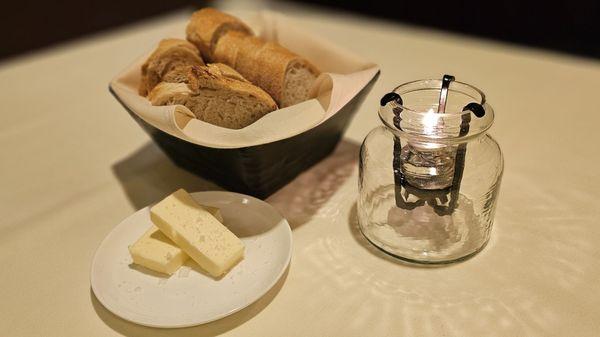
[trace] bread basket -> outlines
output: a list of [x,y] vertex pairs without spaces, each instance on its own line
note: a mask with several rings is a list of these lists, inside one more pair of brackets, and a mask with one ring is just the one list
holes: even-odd
[[[224,129],[196,120],[194,127],[179,127],[176,122],[177,107],[153,107],[137,94],[135,89],[141,58],[116,77],[109,85],[109,90],[118,101],[173,162],[190,172],[210,180],[229,190],[263,198],[267,197],[292,180],[299,174],[331,153],[336,146],[357,110],[377,79],[379,72],[377,65],[366,61],[309,33],[291,29],[289,24],[281,24],[286,18],[270,11],[254,14],[248,22],[258,35],[270,40],[275,40],[315,63],[323,72],[314,88],[317,98],[298,105],[278,110],[266,119],[257,121],[252,127],[238,130]],[[305,126],[291,125],[288,134],[284,117],[302,115],[304,109],[313,109],[316,105],[322,110],[322,116],[315,122]],[[272,131],[277,126],[277,132]]]

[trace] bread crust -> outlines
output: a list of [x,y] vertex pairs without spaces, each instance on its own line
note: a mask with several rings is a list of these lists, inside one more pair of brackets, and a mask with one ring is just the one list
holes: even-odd
[[316,78],[319,73],[318,69],[305,59],[288,50],[275,42],[269,42],[254,36],[250,28],[237,18],[212,8],[205,8],[194,13],[186,29],[187,39],[197,46],[204,58],[210,62],[216,62],[226,64],[234,68],[246,78],[266,91],[273,97],[281,108],[295,103],[290,97],[286,97],[286,79],[292,67],[299,67],[304,68]]
[[260,88],[246,80],[240,80],[237,78],[242,77],[239,73],[235,76],[224,74],[222,70],[224,66],[230,71],[235,71],[226,65],[218,64],[210,64],[203,67],[190,67],[188,87],[192,90],[192,95],[203,89],[226,90],[230,90],[247,94],[250,96],[255,97],[274,110],[277,109],[277,104],[269,94]]
[[235,31],[243,33],[247,35],[253,35],[252,30],[243,22],[235,17],[212,8],[205,8],[194,12],[186,28],[186,38],[198,48],[202,56],[208,60],[212,59],[212,52],[217,42],[222,35],[229,31]]
[[197,48],[187,41],[180,39],[164,39],[160,41],[158,46],[141,67],[142,77],[138,91],[140,95],[145,96],[160,82],[166,77],[177,77],[182,68],[189,66],[201,66],[206,65],[199,55]]
[[244,82],[251,83],[246,79],[239,73],[229,66],[225,64],[219,63],[212,63],[214,64],[209,64],[208,67],[216,67],[219,69],[223,76]]
[[316,76],[320,73],[311,63],[275,42],[267,42],[260,38],[234,31],[230,31],[223,35],[219,40],[213,52],[212,61],[226,64],[234,68],[247,79],[262,88],[272,96],[280,107],[286,107],[281,103],[285,101],[284,93],[286,76],[290,68],[295,66],[304,67]]
[[192,93],[188,86],[184,83],[180,83],[160,82],[150,92],[147,97],[152,105],[169,105],[179,97],[189,96]]
[[[294,104],[308,98],[308,89],[320,71],[309,62],[275,42],[269,42],[254,36],[250,28],[239,19],[211,8],[205,8],[194,13],[186,28],[187,41],[178,39],[166,39],[161,41],[156,49],[142,67],[142,79],[139,89],[141,95],[147,95],[153,105],[183,104],[199,119],[220,126],[237,129],[247,126],[271,111]],[[206,65],[203,60],[216,63]]]
[[[189,108],[196,118],[218,126],[235,129],[239,129],[251,124],[266,114],[277,109],[277,104],[268,93],[248,81],[229,66],[222,64],[210,64],[206,66],[190,66],[186,68],[187,78],[180,84],[167,83],[163,82],[155,87],[148,96],[153,105],[162,105],[181,104]],[[247,105],[245,113],[234,114],[224,109],[207,109],[206,106],[216,103],[207,101],[207,95],[213,98],[221,98],[224,103],[230,99],[234,99]]]

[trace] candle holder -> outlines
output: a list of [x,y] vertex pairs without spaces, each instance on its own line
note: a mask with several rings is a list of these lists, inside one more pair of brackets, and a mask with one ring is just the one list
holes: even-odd
[[489,238],[503,167],[502,155],[498,145],[486,132],[494,120],[494,113],[481,91],[470,85],[455,81],[453,76],[446,75],[440,80],[422,80],[404,84],[382,97],[379,115],[383,125],[371,131],[361,146],[358,211],[359,223],[363,233],[371,243],[388,253],[406,260],[423,263],[445,263],[463,259],[474,254],[482,248]]

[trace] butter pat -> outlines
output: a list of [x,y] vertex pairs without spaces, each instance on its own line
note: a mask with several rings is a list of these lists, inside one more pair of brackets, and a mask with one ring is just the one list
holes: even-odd
[[[134,263],[154,271],[171,275],[181,267],[189,257],[184,251],[180,248],[170,239],[166,236],[155,226],[151,226],[133,245],[129,246],[129,251],[132,257]],[[218,208],[202,206],[217,219],[222,222],[222,217]]]
[[188,256],[157,228],[152,226],[131,246],[129,247],[129,251],[132,257],[134,263],[145,267],[154,271],[171,275],[180,268],[183,263],[188,259]]
[[242,242],[206,209],[196,203],[190,195],[184,190],[180,189],[151,208],[151,218],[155,225],[201,267],[214,277],[219,277],[230,269],[242,259],[244,254],[244,246]]

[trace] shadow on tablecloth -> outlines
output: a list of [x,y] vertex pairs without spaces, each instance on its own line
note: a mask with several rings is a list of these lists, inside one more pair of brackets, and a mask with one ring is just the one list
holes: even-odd
[[[297,177],[290,183],[265,200],[271,204],[279,210],[288,221],[293,229],[311,220],[348,179],[358,168],[358,161],[360,145],[348,139],[343,139],[337,146],[333,153]],[[357,184],[357,181],[351,183]]]
[[[359,144],[344,139],[338,145],[333,153],[297,177],[291,182],[265,200],[278,209],[288,221],[293,229],[309,221],[351,175],[358,166]],[[153,143],[149,142],[132,154],[112,166],[112,170],[122,187],[132,205],[138,210],[162,199],[179,188],[183,188],[190,192],[217,190],[224,189],[210,181],[197,176],[178,167]]]
[[209,181],[185,171],[177,166],[152,142],[148,142],[132,154],[123,159],[112,166],[112,170],[116,177],[119,181],[130,202],[136,209],[140,209],[157,202],[178,189],[183,188],[189,192],[193,192],[213,190],[223,190],[219,186]]

